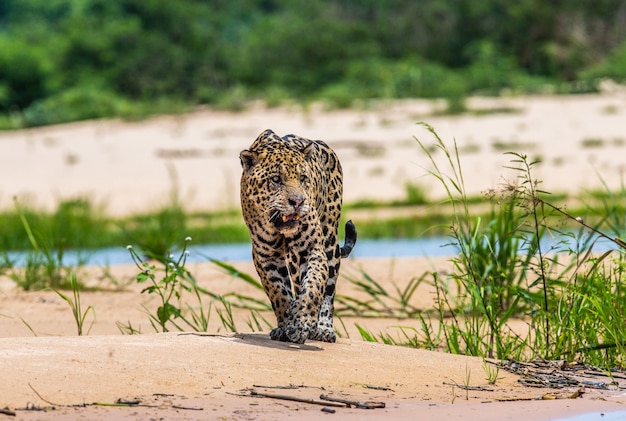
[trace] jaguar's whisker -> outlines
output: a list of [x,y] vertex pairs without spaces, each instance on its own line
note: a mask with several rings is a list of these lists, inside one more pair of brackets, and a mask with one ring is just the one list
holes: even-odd
[[276,209],[272,214],[269,219],[269,222],[272,222],[277,216],[278,218],[279,213],[278,209],[277,211]]

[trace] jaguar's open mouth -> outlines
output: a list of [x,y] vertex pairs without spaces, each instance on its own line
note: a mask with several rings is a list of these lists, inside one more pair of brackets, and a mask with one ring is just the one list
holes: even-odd
[[292,213],[293,214],[283,215],[282,218],[282,222],[285,223],[296,221],[297,221],[301,218],[300,217],[298,214]]
[[299,223],[301,215],[294,213],[289,213],[291,214],[277,215],[271,219],[275,226],[280,230],[288,229],[292,229],[296,227]]

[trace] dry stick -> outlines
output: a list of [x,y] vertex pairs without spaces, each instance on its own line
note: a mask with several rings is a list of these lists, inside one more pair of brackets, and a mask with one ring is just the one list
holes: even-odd
[[296,396],[273,394],[261,392],[257,392],[251,389],[250,394],[252,396],[256,396],[284,400],[313,404],[317,405],[326,406],[342,407],[344,408],[348,406],[348,405],[344,403],[323,401],[314,399],[296,397]]
[[57,404],[50,401],[42,397],[36,389],[29,383],[28,384],[28,385],[35,394],[43,401],[53,406],[65,407],[70,406],[79,406],[77,405],[69,405]]
[[201,407],[192,407],[176,405],[172,405],[171,408],[184,410],[188,410],[201,411],[205,409]]
[[389,387],[385,386],[380,386],[365,384],[367,385],[364,385],[365,388],[370,389],[384,391],[392,391],[394,390]]
[[444,385],[448,385],[457,387],[463,390],[474,391],[487,391],[491,392],[494,390],[492,389],[481,386],[477,386],[463,385],[456,383],[443,382]]
[[253,387],[271,389],[298,389],[306,386],[297,386],[292,384],[286,385],[269,386],[263,385],[253,384]]
[[353,405],[357,408],[364,409],[368,409],[385,408],[385,402],[375,402],[371,401],[365,402],[356,401],[333,397],[321,394],[320,399],[332,402],[337,402],[346,404],[349,407]]

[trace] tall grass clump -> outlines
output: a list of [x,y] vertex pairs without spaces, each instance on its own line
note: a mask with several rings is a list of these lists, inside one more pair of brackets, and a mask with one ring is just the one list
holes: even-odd
[[[78,336],[82,336],[84,333],[88,334],[95,321],[95,308],[90,305],[83,311],[82,303],[80,293],[80,285],[74,274],[70,272],[70,284],[72,291],[72,297],[57,290],[55,291],[59,297],[65,301],[69,306],[72,312],[76,326]],[[90,312],[92,315],[92,321],[85,332],[85,323]]]
[[[67,238],[61,235],[62,231],[60,221],[52,222],[40,221],[34,224],[32,214],[23,209],[18,200],[15,198],[15,205],[19,220],[30,245],[30,249],[26,253],[22,268],[15,268],[13,262],[5,256],[3,266],[9,268],[9,275],[23,290],[31,290],[48,288],[61,289],[72,289],[71,272],[75,272],[75,268],[67,265],[64,260],[66,245],[72,243]],[[76,266],[80,267],[85,263],[87,258],[85,255],[80,255]],[[58,218],[62,222],[63,218]]]
[[[618,236],[624,229],[622,222],[609,215],[600,224],[611,220],[614,236],[603,233],[600,226],[588,226],[583,220],[550,203],[548,193],[539,189],[540,181],[534,178],[533,167],[539,163],[529,161],[525,154],[511,153],[511,167],[517,174],[516,180],[488,193],[487,198],[493,202],[489,220],[473,216],[468,204],[459,153],[455,143],[452,151],[447,147],[432,127],[422,124],[433,136],[436,148],[446,157],[440,164],[427,145],[418,139],[419,146],[430,162],[429,174],[440,182],[454,211],[449,229],[453,244],[458,248],[458,254],[452,258],[454,270],[447,276],[432,272],[433,282],[437,292],[435,324],[440,325],[441,344],[449,352],[505,359],[548,358],[578,359],[602,366],[625,365],[626,349],[623,321],[626,317],[626,299],[623,282],[626,267],[624,256],[626,245]],[[610,240],[615,248],[601,254],[593,251],[599,237]],[[564,217],[580,224],[576,232],[560,230]],[[526,331],[511,327],[513,319],[520,320],[526,324]],[[434,331],[432,319],[428,319],[424,334]],[[547,238],[556,239],[548,244]]]

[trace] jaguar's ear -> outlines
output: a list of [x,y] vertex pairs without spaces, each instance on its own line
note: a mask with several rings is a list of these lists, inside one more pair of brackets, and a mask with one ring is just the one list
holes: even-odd
[[273,138],[277,137],[277,136],[274,131],[270,129],[266,129],[258,136],[257,140],[260,141],[266,140],[269,138]]
[[302,149],[301,151],[307,160],[311,160],[312,155],[314,148],[313,144],[311,141],[307,146]]
[[267,129],[258,135],[254,142],[252,148],[255,145],[261,144],[268,143],[272,142],[273,140],[280,139],[275,133],[275,132],[270,129]]
[[240,158],[241,164],[244,170],[247,171],[258,163],[258,157],[257,153],[246,149],[247,150],[243,150],[240,154]]

